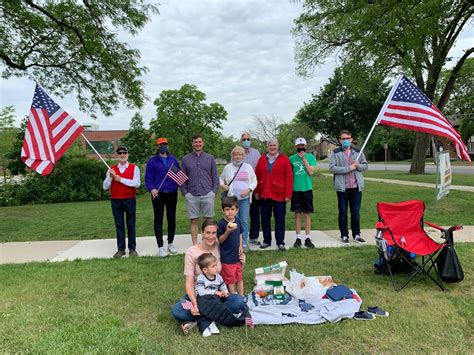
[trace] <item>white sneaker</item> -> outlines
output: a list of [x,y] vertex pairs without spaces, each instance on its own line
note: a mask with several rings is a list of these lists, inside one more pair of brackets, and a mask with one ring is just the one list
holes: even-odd
[[175,255],[178,251],[174,245],[175,244],[172,243],[168,244],[168,251],[169,253],[174,255],[174,253]]
[[211,334],[220,334],[220,332],[217,327],[215,323],[216,322],[212,322],[209,326],[208,329],[210,330]]
[[205,329],[202,334],[203,337],[208,337],[212,335],[210,328],[211,327],[209,327]]
[[166,257],[168,255],[164,248],[165,247],[160,247],[157,256],[162,257]]

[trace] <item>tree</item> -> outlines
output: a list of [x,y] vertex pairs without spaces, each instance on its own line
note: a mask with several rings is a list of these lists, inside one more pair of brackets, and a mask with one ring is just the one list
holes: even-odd
[[254,116],[253,121],[252,128],[246,129],[250,134],[254,142],[254,146],[257,147],[260,145],[260,149],[258,150],[265,151],[266,149],[266,142],[271,138],[277,138],[279,131],[279,127],[283,122],[281,118],[275,115],[269,115],[265,116]]
[[6,106],[0,110],[0,166],[3,173],[3,181],[6,182],[7,172],[7,167],[9,160],[7,153],[11,148],[13,144],[16,134],[17,129],[14,128],[14,116],[15,108],[12,106]]
[[293,119],[291,122],[287,123],[280,124],[278,128],[278,133],[277,137],[279,144],[280,150],[287,155],[291,155],[295,153],[295,142],[296,138],[302,137],[306,139],[309,148],[314,142],[315,135],[315,131],[306,124]]
[[29,116],[25,116],[22,121],[20,127],[17,131],[13,143],[10,148],[7,152],[6,157],[8,159],[7,168],[11,174],[15,175],[22,174],[26,173],[27,169],[26,168],[26,164],[23,163],[21,159],[21,151],[23,144],[27,124]]
[[[437,90],[442,93],[436,104],[441,111],[448,101],[459,73],[466,60],[474,51],[474,47],[468,48],[455,64],[449,77],[443,87],[440,83],[440,74],[447,61],[452,60],[448,56],[451,49],[474,12],[474,8],[468,1],[456,0],[430,0],[407,2],[394,1],[386,2],[369,1],[369,2],[344,1],[306,0],[304,4],[304,12],[295,21],[294,34],[296,38],[296,57],[299,73],[304,76],[311,74],[315,67],[337,51],[344,60],[369,64],[381,73],[389,75],[402,71],[408,73],[415,81],[417,85],[432,100]],[[410,173],[424,173],[425,155],[430,139],[429,135],[417,132]]]
[[155,145],[153,143],[150,132],[146,129],[144,127],[143,117],[138,113],[137,113],[132,117],[129,130],[126,136],[121,139],[121,144],[126,145],[129,149],[129,158],[131,162],[138,163],[144,163],[153,153]]
[[219,149],[216,150],[218,151],[213,151],[212,154],[216,157],[214,158],[219,158],[224,160],[226,161],[230,161],[231,157],[230,152],[238,145],[240,145],[239,139],[235,138],[232,134],[231,136],[223,136],[221,137],[221,141]]
[[112,110],[123,102],[129,107],[141,107],[146,98],[140,76],[148,70],[139,65],[140,53],[118,39],[118,30],[134,35],[150,20],[149,14],[158,12],[157,6],[142,0],[124,0],[120,1],[110,0],[94,1],[84,0],[80,3],[76,1],[56,1],[10,0],[0,2],[0,7],[2,43],[0,47],[0,56],[3,69],[2,78],[27,77],[41,84],[47,91],[62,97],[67,94],[75,92],[81,109],[90,112],[93,117],[98,107],[106,115],[111,115]]
[[384,145],[387,144],[388,148],[387,152],[388,156],[388,160],[402,160],[410,158],[414,148],[416,132],[404,130],[388,126],[380,126],[375,129],[365,149],[365,153],[368,159],[370,158],[375,161],[383,161],[385,158],[385,152]]
[[170,148],[174,155],[181,157],[192,151],[192,136],[195,134],[202,134],[205,141],[205,148],[209,153],[214,153],[220,149],[221,138],[222,134],[218,130],[222,129],[222,122],[227,119],[227,113],[223,106],[217,103],[205,104],[206,96],[204,92],[199,91],[195,85],[186,84],[177,90],[163,90],[154,102],[156,109],[156,117],[151,120],[150,125],[150,130],[158,137],[162,136],[169,138]]
[[[467,143],[470,138],[474,135],[474,58],[468,58],[459,72],[458,78],[454,86],[452,95],[446,106],[444,111],[446,115],[451,116],[460,120],[460,125],[459,129],[462,139]],[[445,84],[451,75],[452,69],[448,69],[442,72],[442,80]]]
[[388,92],[388,84],[384,82],[382,76],[372,73],[368,67],[351,63],[335,69],[334,73],[327,84],[323,87],[317,95],[313,95],[312,100],[304,105],[297,113],[296,117],[298,121],[306,124],[316,132],[321,133],[330,142],[337,145],[341,129],[348,129],[360,144],[363,137],[368,133],[378,114]]

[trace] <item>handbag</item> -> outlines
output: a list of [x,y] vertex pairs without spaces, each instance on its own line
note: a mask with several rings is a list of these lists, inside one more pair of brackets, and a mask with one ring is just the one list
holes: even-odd
[[[239,167],[231,180],[228,185],[229,186],[231,185],[243,164],[243,162]],[[228,191],[222,191],[221,194],[221,201],[227,197],[228,195]]]

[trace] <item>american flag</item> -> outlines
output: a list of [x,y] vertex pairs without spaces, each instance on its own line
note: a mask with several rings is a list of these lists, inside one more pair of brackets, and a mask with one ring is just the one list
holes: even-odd
[[403,129],[422,132],[448,138],[453,142],[459,159],[471,161],[467,148],[459,134],[438,109],[420,89],[403,75],[398,78],[377,119],[378,124],[396,127]]
[[191,310],[193,307],[193,303],[188,300],[184,301],[186,302],[181,303],[182,308],[186,310]]
[[178,184],[178,186],[180,186],[185,183],[188,179],[188,176],[177,167],[178,166],[172,165],[170,169],[168,170],[167,175],[168,176]]
[[250,317],[245,317],[245,322],[246,326],[251,327],[249,328],[254,328],[255,326],[252,318]]
[[48,96],[44,90],[38,85],[36,86],[25,134],[21,155],[22,161],[33,170],[45,176],[51,173],[55,164],[61,157],[83,130],[83,127],[79,124],[66,112]]

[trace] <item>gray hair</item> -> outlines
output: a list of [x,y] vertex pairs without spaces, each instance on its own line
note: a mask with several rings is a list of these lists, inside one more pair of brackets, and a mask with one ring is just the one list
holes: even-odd
[[272,143],[277,145],[278,147],[279,145],[278,140],[275,138],[272,138],[268,139],[267,143],[267,147],[269,144],[273,144]]
[[241,140],[244,136],[245,135],[249,135],[247,136],[251,137],[251,135],[248,131],[244,131],[241,135]]

